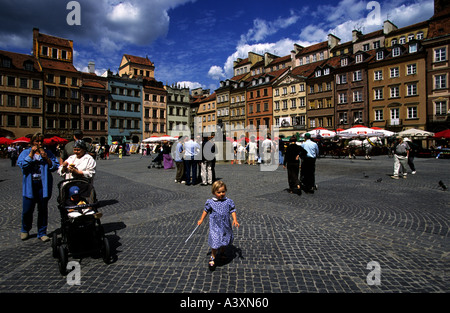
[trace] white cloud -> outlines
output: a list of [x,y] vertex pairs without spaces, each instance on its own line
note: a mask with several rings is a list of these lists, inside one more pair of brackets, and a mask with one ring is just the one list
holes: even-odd
[[258,18],[253,21],[253,28],[248,30],[247,34],[241,36],[241,42],[258,42],[265,39],[267,37],[276,33],[280,30],[288,27],[296,23],[300,17],[291,10],[289,18],[280,17],[274,21],[267,21]]
[[220,80],[220,79],[225,77],[225,74],[223,70],[220,66],[214,66],[216,65],[212,66],[211,66],[208,72],[208,77],[209,77],[215,80]]
[[186,81],[179,81],[181,82],[177,82],[176,85],[182,88],[185,87],[190,89],[190,90],[198,88],[205,88],[205,86],[198,82]]

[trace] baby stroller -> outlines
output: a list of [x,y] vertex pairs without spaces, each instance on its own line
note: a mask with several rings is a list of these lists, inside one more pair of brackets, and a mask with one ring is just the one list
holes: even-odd
[[110,245],[100,221],[101,214],[97,210],[98,204],[94,188],[88,179],[76,178],[61,181],[58,185],[59,194],[58,199],[58,207],[61,217],[61,228],[53,233],[52,242],[52,249],[53,257],[57,258],[59,270],[62,275],[68,275],[67,266],[69,256],[83,256],[87,254],[91,254],[100,255],[107,264],[110,262]]
[[160,152],[159,152],[157,156],[153,159],[151,163],[148,167],[149,169],[152,168],[161,168],[163,167],[162,163],[163,159],[163,155],[162,151]]

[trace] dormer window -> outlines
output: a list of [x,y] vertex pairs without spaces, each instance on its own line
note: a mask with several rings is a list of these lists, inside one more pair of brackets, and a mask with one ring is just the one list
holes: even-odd
[[2,61],[2,67],[9,68],[11,68],[11,60],[7,58],[3,58]]
[[325,75],[329,75],[330,73],[330,69],[329,68],[325,68],[324,71],[323,75],[324,74]]
[[384,54],[383,51],[378,51],[376,54],[376,60],[382,60],[384,58]]
[[421,31],[417,33],[416,38],[418,40],[422,40],[424,37],[424,33]]
[[33,63],[31,62],[25,62],[24,65],[24,69],[28,71],[33,71]]
[[392,46],[396,44],[397,44],[397,39],[395,38],[391,40],[391,46]]
[[393,48],[392,52],[392,56],[395,57],[400,56],[401,53],[400,48],[401,47],[396,47],[394,48]]
[[406,39],[405,36],[401,36],[403,37],[400,37],[399,42],[399,44],[405,44],[406,43]]
[[416,43],[411,43],[409,46],[409,53],[414,53],[418,51],[418,44]]
[[362,54],[358,54],[357,56],[356,54],[356,60],[355,58],[356,63],[361,63],[363,60],[363,55]]
[[341,59],[341,66],[347,66],[348,64],[348,58],[345,58]]
[[268,75],[265,79],[265,81],[267,84],[270,80],[270,78]]
[[320,77],[321,75],[321,70],[319,69],[320,70],[316,70],[315,73],[315,77]]

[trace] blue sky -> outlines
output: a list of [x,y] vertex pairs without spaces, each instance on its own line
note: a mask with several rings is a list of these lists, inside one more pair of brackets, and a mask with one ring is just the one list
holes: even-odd
[[259,53],[270,52],[280,56],[289,54],[295,43],[305,46],[326,40],[328,33],[336,35],[344,42],[351,40],[351,31],[356,28],[366,33],[381,29],[383,21],[389,18],[398,28],[426,20],[433,15],[434,0],[412,0],[370,1],[348,0],[335,1],[321,0],[314,1],[260,0],[120,0],[79,0],[81,25],[68,25],[67,16],[72,10],[67,8],[68,0],[0,0],[0,50],[30,54],[32,47],[32,28],[37,27],[43,33],[74,40],[74,64],[78,70],[86,71],[89,60],[95,62],[97,74],[101,74],[108,69],[116,73],[123,54],[130,54],[149,58],[155,65],[155,78],[170,85],[176,83],[194,88],[201,87],[214,91],[219,85],[220,80],[232,77],[232,62],[238,58],[246,58],[249,51]]

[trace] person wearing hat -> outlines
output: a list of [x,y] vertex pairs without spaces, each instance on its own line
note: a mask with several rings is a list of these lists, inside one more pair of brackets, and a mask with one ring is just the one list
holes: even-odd
[[315,182],[315,169],[316,159],[319,155],[319,149],[317,144],[311,140],[311,134],[306,132],[305,137],[306,141],[301,145],[307,152],[306,156],[303,158],[302,162],[300,175],[301,185],[302,189],[307,193],[314,193],[314,188],[316,187]]
[[[84,135],[82,131],[80,130],[75,130],[73,134],[73,141],[68,142],[61,151],[60,164],[61,164],[70,156],[74,154],[73,147],[74,149],[74,143],[78,140],[83,140]],[[86,150],[94,159],[96,158],[96,154],[95,149],[93,146],[86,142],[86,146],[87,150]]]
[[80,177],[89,178],[87,179],[93,180],[95,173],[96,165],[96,161],[91,155],[87,153],[87,143],[82,140],[76,140],[73,145],[73,150],[74,154],[70,156],[62,163],[58,169],[59,174],[66,179],[70,179]]
[[74,185],[70,187],[68,192],[69,200],[68,198],[65,205],[69,207],[68,209],[69,217],[78,217],[84,214],[85,215],[94,215],[94,217],[98,219],[102,217],[104,215],[100,212],[97,212],[94,208],[90,207],[84,207],[81,212],[81,214],[77,209],[73,208],[69,208],[72,206],[78,206],[87,204],[86,199],[80,196],[80,189],[79,187]]

